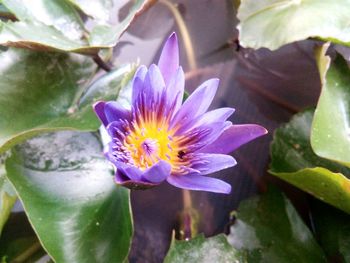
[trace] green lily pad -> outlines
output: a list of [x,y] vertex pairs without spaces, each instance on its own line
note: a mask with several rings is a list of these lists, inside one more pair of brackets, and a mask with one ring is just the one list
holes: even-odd
[[95,26],[91,32],[90,36],[89,41],[90,46],[109,47],[112,47],[116,45],[119,38],[127,29],[132,22],[136,17],[140,15],[153,5],[157,1],[151,0],[136,0],[131,8],[130,7],[129,13],[119,24],[115,25],[104,24]]
[[313,116],[313,110],[309,110],[303,113],[295,115],[290,122],[284,125],[275,131],[274,138],[271,147],[271,152],[272,160],[270,169],[270,173],[313,195],[317,198],[349,213],[350,213],[350,180],[344,175],[350,175],[350,169],[337,163],[331,161],[317,156],[312,150],[309,139],[311,128],[311,124]]
[[[41,132],[68,129],[87,131],[95,130],[101,125],[91,108],[94,101],[102,99],[116,99],[125,75],[132,70],[131,65],[126,65],[110,73],[109,78],[103,77],[87,89],[88,97],[82,95],[89,80],[96,70],[94,63],[87,57],[75,55],[35,52],[10,48],[8,51],[0,53],[2,80],[0,84],[1,95],[0,104],[0,152],[3,152],[16,144]],[[93,88],[100,82],[99,90]],[[113,83],[114,89],[110,88]]]
[[131,90],[132,79],[134,75],[137,68],[135,64],[126,64],[121,66],[119,68],[111,71],[105,74],[100,77],[89,86],[86,91],[79,100],[78,104],[78,108],[91,107],[92,104],[98,100],[114,100],[117,98],[123,97],[125,92],[129,92],[127,96],[130,100],[132,94],[129,94]]
[[206,238],[201,234],[192,239],[188,241],[179,241],[174,239],[166,257],[163,263],[181,263],[185,262],[202,263],[210,263],[214,262],[218,263],[235,262],[246,262],[244,255],[243,255],[229,244],[226,236],[222,234],[214,237]]
[[350,116],[349,112],[350,108],[350,83],[349,68],[345,60],[339,54],[332,65],[329,57],[325,55],[328,45],[326,45],[318,50],[316,57],[318,63],[322,85],[322,90],[315,113],[312,125],[311,138],[311,145],[316,154],[324,158],[330,159],[341,163],[346,166],[350,167],[350,125],[349,127]]
[[249,47],[257,49],[264,47],[274,50],[286,44],[313,37],[329,40],[347,45],[350,45],[350,30],[348,22],[349,21],[350,5],[347,0],[330,1],[308,0],[265,0],[261,1],[251,0],[242,0],[237,15],[240,21],[238,27],[240,35],[240,44],[245,47]]
[[96,54],[99,48],[83,48],[88,45],[86,40],[73,40],[65,36],[63,33],[52,26],[48,26],[40,22],[34,21],[21,21],[11,22],[13,21],[4,22],[0,21],[0,45],[21,48],[44,51],[61,51],[81,53],[83,54],[90,55]]
[[23,205],[27,215],[43,246],[50,256],[57,262],[123,262],[128,254],[132,233],[132,224],[129,206],[129,190],[115,185],[110,166],[102,154],[102,147],[98,139],[94,134],[66,131],[47,134],[31,139],[13,149],[12,155],[6,162],[6,167],[8,178],[14,186]]
[[[64,5],[60,0],[56,6],[52,2],[40,1],[45,8],[38,9],[32,3],[27,5],[22,5],[23,0],[16,0],[16,4],[10,0],[8,0],[8,8],[21,20],[14,22],[11,21],[5,22],[0,21],[0,45],[14,47],[24,48],[43,51],[56,51],[73,52],[88,55],[97,55],[100,49],[114,47],[117,43],[120,37],[136,17],[149,8],[156,1],[150,0],[136,0],[127,17],[117,25],[101,24],[95,25],[90,34],[87,32],[83,33],[80,29],[81,26],[74,27],[78,20],[72,20],[77,17],[71,12],[75,11],[67,1]],[[65,30],[66,24],[61,22],[62,17],[67,18],[68,24],[72,30]],[[82,36],[78,37],[72,33],[73,29],[77,30]],[[44,13],[36,14],[40,11]]]
[[15,19],[15,17],[11,12],[11,11],[7,9],[4,5],[0,3],[0,17],[5,18],[10,18]]
[[113,6],[113,0],[96,0],[92,2],[91,0],[68,0],[77,7],[87,15],[96,19],[103,21],[107,21],[109,18],[110,12]]
[[17,199],[17,196],[12,186],[9,182],[6,177],[6,173],[4,165],[0,163],[0,237],[3,228],[6,222]]
[[350,262],[350,215],[323,203],[316,201],[312,203],[311,210],[313,222],[315,233],[318,239],[320,244],[329,258],[329,262]]
[[17,19],[24,21],[33,21],[40,22],[45,25],[52,26],[58,30],[64,35],[73,40],[78,40],[82,38],[84,33],[84,27],[83,22],[80,17],[78,13],[69,2],[60,0],[52,0],[48,1],[42,0],[31,1],[17,0],[2,0],[3,5],[7,7],[12,13],[16,15]]
[[248,258],[246,262],[277,262],[282,263],[299,262],[303,262],[307,263],[312,262],[326,262],[325,255],[313,237],[312,233],[304,223],[289,200],[281,193],[274,189],[267,192],[268,193],[243,201],[240,205],[236,214],[236,220],[231,229],[228,239],[231,245],[240,251],[246,251]]

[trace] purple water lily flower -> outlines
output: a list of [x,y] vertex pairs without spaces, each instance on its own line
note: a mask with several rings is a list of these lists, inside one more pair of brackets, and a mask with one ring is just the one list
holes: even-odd
[[105,102],[101,101],[94,104],[94,110],[106,129],[111,139],[105,154],[107,159],[116,167],[115,182],[130,188],[145,188],[157,185],[165,181],[179,188],[194,190],[200,190],[221,193],[230,193],[231,187],[228,183],[215,178],[204,176],[223,169],[234,166],[236,162],[234,158],[228,154],[242,145],[258,137],[267,133],[266,129],[258,125],[251,124],[243,125],[233,125],[227,120],[235,110],[231,108],[221,108],[207,112],[216,92],[219,83],[219,79],[211,79],[205,82],[194,91],[182,105],[184,90],[184,73],[179,63],[179,55],[177,38],[174,32],[166,42],[157,65],[152,64],[148,69],[144,66],[139,67],[133,79],[132,88],[132,105],[131,110],[127,110],[114,101]]

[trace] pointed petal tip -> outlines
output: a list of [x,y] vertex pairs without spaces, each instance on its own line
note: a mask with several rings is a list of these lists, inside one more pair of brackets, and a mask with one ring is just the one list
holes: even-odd
[[218,78],[212,78],[208,80],[207,80],[200,85],[201,86],[196,89],[199,89],[200,87],[214,89],[215,91],[215,95],[218,88],[220,81],[220,79]]
[[153,63],[149,66],[149,70],[154,70],[159,67],[154,63]]
[[257,133],[258,137],[268,134],[268,130],[262,126],[260,125],[254,124],[256,131],[256,135]]
[[212,85],[219,85],[220,81],[220,79],[218,78],[212,78],[207,80],[203,83],[210,83]]
[[144,80],[144,78],[147,72],[147,67],[144,65],[140,65],[136,70],[134,76],[134,78],[138,77],[139,78],[142,80]]
[[177,73],[181,73],[181,71],[184,75],[183,67],[180,65],[177,70]]
[[92,107],[97,116],[103,124],[105,127],[108,123],[105,112],[105,108],[106,102],[104,101],[98,101],[94,103]]
[[175,31],[173,31],[168,38],[169,39],[173,39],[177,40],[177,35]]
[[227,154],[232,152],[237,149],[241,146],[255,139],[267,134],[269,132],[265,128],[259,125],[255,124],[240,124],[236,125],[231,125],[223,131],[223,132],[215,142],[202,148],[200,151],[204,153],[216,153]]
[[230,167],[233,167],[237,165],[237,163],[236,159],[232,157],[233,161],[232,162],[232,166]]
[[217,192],[219,193],[226,194],[230,194],[232,190],[231,184],[230,186],[228,183],[228,187],[224,190],[221,192]]
[[92,106],[93,108],[95,110],[105,105],[106,102],[104,101],[98,101],[94,103],[93,104]]
[[174,43],[177,47],[178,45],[178,38],[176,32],[172,32],[168,38],[167,37],[166,44],[169,43],[173,44],[174,46]]
[[229,115],[230,117],[234,112],[235,114],[235,109],[233,108],[228,108],[226,109],[230,112],[228,113]]
[[170,81],[172,76],[174,75],[176,71],[179,66],[179,50],[177,37],[175,33],[174,33],[169,36],[164,45],[162,49],[158,63],[159,68],[164,78],[166,84],[168,85]]

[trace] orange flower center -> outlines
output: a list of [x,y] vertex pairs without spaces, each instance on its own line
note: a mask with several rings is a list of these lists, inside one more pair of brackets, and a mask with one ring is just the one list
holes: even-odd
[[164,160],[171,164],[172,168],[172,172],[178,171],[183,163],[184,150],[178,145],[182,138],[179,136],[174,136],[174,131],[168,129],[169,124],[164,121],[160,122],[160,123],[154,120],[146,122],[142,120],[132,126],[134,128],[129,130],[124,142],[126,149],[130,152],[133,164],[142,170],[149,168],[160,160]]

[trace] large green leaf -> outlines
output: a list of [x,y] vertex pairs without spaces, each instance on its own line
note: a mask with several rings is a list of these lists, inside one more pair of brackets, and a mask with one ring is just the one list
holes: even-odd
[[137,68],[136,64],[126,64],[117,69],[112,71],[108,73],[103,75],[91,84],[86,91],[81,97],[78,104],[78,108],[91,107],[92,104],[98,100],[115,100],[118,96],[118,101],[122,97],[125,99],[126,96],[130,101],[131,95],[131,87],[132,83],[131,81]]
[[349,45],[350,43],[350,29],[348,24],[350,9],[350,1],[348,0],[284,0],[241,0],[241,4],[238,11],[238,17],[240,21],[238,27],[240,34],[240,44],[245,47],[258,48],[265,47],[273,50],[277,49],[283,45],[311,37],[315,37]]
[[75,5],[86,14],[92,17],[102,21],[107,21],[109,18],[110,12],[113,6],[113,0],[93,0],[95,1],[87,0],[68,0]]
[[317,58],[322,84],[322,90],[315,113],[312,126],[311,139],[311,145],[316,154],[325,158],[337,161],[349,167],[350,167],[350,139],[349,135],[350,109],[350,81],[349,68],[345,60],[339,54],[334,62],[330,66],[330,58],[325,55],[328,44],[318,50],[317,54]]
[[3,228],[11,212],[11,210],[17,199],[17,196],[12,186],[8,181],[6,177],[6,173],[4,165],[2,164],[0,159],[0,237]]
[[89,42],[90,46],[112,47],[116,45],[119,38],[126,30],[135,18],[140,15],[150,7],[157,1],[154,0],[136,0],[130,10],[128,15],[117,25],[111,25],[105,24],[94,27],[90,35]]
[[323,252],[313,237],[311,232],[304,223],[288,199],[282,194],[276,190],[270,190],[262,195],[243,201],[240,205],[236,214],[236,222],[232,225],[228,240],[235,248],[241,251],[246,251],[248,258],[247,262],[277,262],[282,263],[299,262],[303,262],[307,263],[312,262],[327,262]]
[[[5,52],[0,53],[0,59],[1,63],[0,70],[2,78],[0,85],[0,153],[21,141],[41,132],[63,129],[88,130],[96,130],[100,124],[92,110],[92,103],[99,99],[111,99],[116,98],[125,74],[131,70],[130,64],[108,74],[109,78],[103,77],[88,89],[89,98],[81,98],[81,94],[96,68],[90,59],[79,55],[57,54],[51,54],[15,49],[11,49]],[[96,83],[100,83],[100,89],[95,89]],[[111,84],[115,85],[113,90]]]
[[[96,55],[101,48],[110,48],[116,45],[120,37],[125,31],[133,20],[152,5],[156,1],[152,0],[136,0],[127,17],[117,25],[101,24],[96,24],[89,35],[86,31],[85,38],[78,37],[70,30],[64,30],[65,24],[60,24],[62,16],[68,20],[67,25],[74,25],[78,21],[72,20],[76,17],[70,4],[59,1],[56,6],[50,1],[39,0],[42,8],[38,8],[30,2],[30,4],[22,6],[22,2],[28,2],[23,0],[16,0],[17,5],[11,0],[7,0],[9,8],[15,15],[19,17],[20,21],[12,22],[11,21],[5,22],[0,21],[0,45],[48,51],[58,51],[73,52],[90,55]],[[82,33],[79,27],[78,32]]]
[[75,9],[68,2],[60,0],[52,0],[48,1],[44,0],[27,1],[23,0],[2,0],[2,2],[10,11],[16,15],[17,19],[24,21],[37,21],[42,23],[48,26],[52,26],[61,32],[66,36],[71,39],[78,40],[83,37],[84,29],[83,23],[79,15]]
[[329,160],[317,156],[312,150],[309,139],[313,114],[313,109],[294,116],[290,122],[275,131],[274,139],[271,146],[271,151],[272,159],[270,173],[296,186],[320,199],[349,213],[350,213],[350,180],[346,178],[343,174],[350,175],[350,169]]
[[123,262],[128,253],[132,232],[132,225],[129,204],[129,190],[115,185],[110,167],[102,153],[102,148],[97,137],[90,133],[67,132],[62,132],[46,134],[32,139],[18,146],[13,150],[12,155],[6,162],[6,168],[9,179],[13,184],[22,202],[29,219],[45,249],[56,262]]
[[48,26],[40,22],[34,21],[21,21],[11,22],[13,21],[4,22],[0,21],[0,45],[17,47],[20,48],[26,48],[43,51],[67,51],[93,55],[100,49],[96,47],[91,47],[87,48],[87,41],[81,40],[73,40],[65,36],[63,33],[52,26]]
[[188,241],[179,241],[174,239],[169,250],[167,255],[164,261],[166,263],[181,263],[185,262],[202,263],[210,263],[214,262],[218,263],[235,262],[237,263],[242,262],[246,262],[244,255],[232,247],[228,242],[226,236],[222,234],[214,237],[208,238],[206,239],[202,234]]
[[10,12],[12,11],[8,10],[0,1],[0,17],[3,18],[10,18],[15,19],[15,16]]
[[284,180],[305,191],[319,199],[336,207],[350,214],[350,180],[340,173],[335,173],[327,169],[320,167],[316,167],[314,168],[306,168],[292,173],[278,172],[274,172],[270,171],[272,174]]
[[339,210],[320,202],[312,202],[311,210],[314,228],[318,239],[320,244],[324,250],[328,257],[330,262],[350,262],[350,215],[346,214]]

